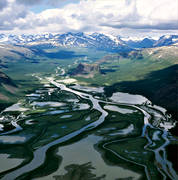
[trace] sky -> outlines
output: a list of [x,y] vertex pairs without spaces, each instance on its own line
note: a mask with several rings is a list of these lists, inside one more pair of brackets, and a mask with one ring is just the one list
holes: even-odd
[[15,34],[28,34],[55,33],[78,32],[92,33],[94,32],[124,36],[124,37],[131,36],[159,36],[165,34],[178,34],[178,0],[0,0],[0,33]]

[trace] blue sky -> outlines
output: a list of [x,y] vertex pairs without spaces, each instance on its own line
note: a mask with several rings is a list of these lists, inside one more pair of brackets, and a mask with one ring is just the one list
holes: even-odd
[[102,0],[0,0],[0,33],[24,34],[43,33],[63,33],[71,31],[72,32],[83,32],[88,33],[97,32],[125,36],[159,36],[165,34],[178,34],[178,0]]
[[62,8],[67,5],[72,3],[75,4],[79,3],[81,1],[77,0],[59,0],[61,1],[57,0],[50,0],[52,1],[47,0],[43,0],[43,1],[40,2],[42,3],[38,3],[35,5],[36,4],[32,5],[33,6],[29,9],[35,13],[39,13],[43,11],[48,9],[52,9],[57,7],[58,8]]

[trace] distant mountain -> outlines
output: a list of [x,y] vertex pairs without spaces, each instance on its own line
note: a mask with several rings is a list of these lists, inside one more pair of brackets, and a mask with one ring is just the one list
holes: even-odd
[[59,46],[66,47],[77,47],[94,48],[94,49],[106,51],[111,52],[127,52],[134,49],[157,47],[171,45],[177,43],[178,43],[178,35],[169,35],[162,36],[157,40],[155,40],[149,37],[142,39],[123,38],[119,36],[115,36],[108,34],[96,33],[90,34],[86,34],[82,32],[77,33],[67,32],[69,33],[61,34],[52,34],[48,33],[44,34],[24,35],[10,35],[0,34],[0,43],[7,44],[20,45],[33,47],[44,48],[61,47]]
[[155,47],[164,46],[172,45],[173,44],[178,43],[178,35],[164,35],[166,36],[161,36],[158,41],[155,42],[153,46]]
[[54,36],[51,34],[47,34],[35,35],[37,34],[31,35],[23,35],[25,34],[19,35],[15,35],[9,34],[11,35],[0,34],[0,43],[11,44],[27,44],[31,42],[35,42],[43,40],[43,41],[46,40],[52,39]]
[[125,44],[129,46],[131,48],[135,48],[133,49],[138,48],[148,48],[153,47],[156,42],[156,40],[149,38],[145,38],[142,40],[137,40],[139,41],[135,40],[136,41],[132,40],[125,41]]
[[163,35],[165,36],[161,36],[158,40],[151,39],[153,38],[147,38],[149,37],[139,40],[135,40],[129,39],[124,41],[126,45],[130,47],[131,48],[135,49],[136,48],[145,48],[158,47],[172,45],[178,43],[178,35]]
[[146,48],[142,50],[141,49],[142,54],[146,57],[149,57],[156,60],[157,61],[161,61],[159,60],[164,59],[170,63],[171,63],[172,59],[173,61],[173,62],[177,64],[178,63],[177,59],[178,55],[178,46],[174,45],[170,45],[168,46],[155,47],[151,48]]
[[101,62],[104,61],[104,62],[108,60],[106,59],[113,59],[114,61],[113,57],[118,58],[127,58],[133,60],[140,60],[148,58],[152,60],[153,61],[158,62],[164,60],[169,62],[169,64],[174,63],[172,64],[178,63],[177,59],[178,55],[178,46],[174,45],[168,45],[170,46],[165,46],[157,47],[147,48],[135,50],[128,52],[121,52],[115,55],[109,55],[103,58]]
[[0,34],[0,43],[7,44],[12,44],[23,45],[33,47],[44,47],[42,48],[49,47],[56,47],[60,46],[65,47],[77,47],[94,48],[98,50],[102,50],[111,52],[124,51],[128,51],[132,49],[126,45],[123,41],[115,37],[110,37],[112,36],[96,33],[94,33],[89,35],[82,33],[73,33],[69,32],[70,33],[61,34],[57,34],[53,35],[53,34],[32,35],[11,35],[7,36],[3,34]]

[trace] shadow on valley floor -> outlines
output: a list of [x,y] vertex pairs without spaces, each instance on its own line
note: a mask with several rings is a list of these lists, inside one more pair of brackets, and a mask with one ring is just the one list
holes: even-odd
[[153,103],[161,106],[167,109],[169,113],[171,113],[174,117],[174,118],[178,120],[177,118],[178,112],[177,110],[178,106],[178,101],[177,97],[178,91],[178,78],[177,80],[178,74],[178,65],[173,65],[173,66],[157,71],[155,71],[149,74],[145,79],[136,81],[132,81],[117,83],[112,85],[105,88],[106,94],[107,96],[111,96],[113,92],[117,92],[118,91],[130,93],[135,94],[140,94],[146,97],[152,101]]
[[[178,136],[178,77],[178,65],[173,65],[173,66],[157,71],[155,71],[149,74],[145,79],[136,81],[132,81],[117,83],[112,85],[105,88],[106,94],[107,96],[111,96],[113,92],[121,91],[124,92],[135,94],[139,94],[145,96],[155,104],[163,107],[167,109],[169,114],[170,112],[175,120],[176,119],[177,123],[175,128],[171,129],[171,133],[176,136]],[[172,162],[175,169],[178,170],[178,162],[177,160],[178,156],[177,151],[178,153],[178,145],[176,144],[171,144],[167,147],[168,153],[168,159]]]
[[67,51],[61,50],[57,52],[52,52],[48,53],[44,52],[44,55],[48,57],[48,58],[52,58],[67,59],[76,58],[81,57],[85,57],[85,55],[78,55],[74,53],[76,52],[72,51]]
[[93,168],[90,162],[80,165],[74,164],[72,164],[68,166],[65,167],[65,170],[68,172],[64,175],[58,175],[52,177],[56,180],[100,180],[105,179],[105,175],[99,176],[101,177],[95,177],[97,176],[92,173],[92,170],[96,169],[94,168],[94,166]]

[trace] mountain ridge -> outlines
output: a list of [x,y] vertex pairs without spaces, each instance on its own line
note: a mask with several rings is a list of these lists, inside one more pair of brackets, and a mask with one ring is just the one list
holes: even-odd
[[99,50],[103,50],[112,52],[125,51],[129,51],[135,49],[144,48],[148,48],[164,46],[170,45],[178,43],[178,35],[166,35],[162,36],[157,40],[154,39],[150,37],[146,37],[139,40],[135,39],[125,39],[120,36],[115,36],[108,34],[97,33],[87,34],[80,32],[76,33],[68,32],[69,33],[59,34],[54,34],[48,33],[44,34],[24,35],[26,34],[20,35],[15,35],[9,34],[11,35],[0,34],[0,43],[7,44],[13,44],[17,45],[30,46],[30,47],[43,45],[51,47],[60,47],[58,46],[67,47],[76,47],[95,48]]

